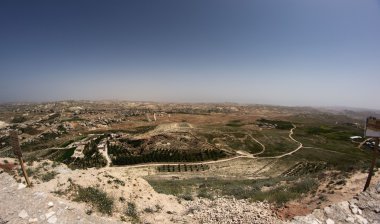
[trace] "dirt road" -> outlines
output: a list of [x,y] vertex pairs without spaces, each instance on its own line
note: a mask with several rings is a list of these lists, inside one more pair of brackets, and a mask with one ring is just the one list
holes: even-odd
[[264,145],[260,142],[251,136],[249,136],[257,142],[257,143],[261,145],[263,149],[261,152],[254,154],[244,153],[241,151],[236,151],[240,154],[239,155],[234,157],[213,161],[197,162],[183,162],[161,163],[157,163],[143,164],[124,166],[119,166],[117,167],[128,168],[136,168],[151,167],[165,165],[184,165],[182,164],[191,165],[212,164],[221,163],[230,161],[243,158],[254,159],[277,159],[282,158],[286,156],[288,156],[296,152],[302,148],[303,148],[303,144],[292,137],[294,133],[294,131],[297,127],[293,124],[293,128],[290,130],[289,134],[289,138],[300,145],[297,148],[292,151],[278,156],[268,157],[255,157],[255,155],[261,154],[266,151],[265,150],[265,145]]
[[107,162],[106,168],[107,167],[109,167],[110,166],[112,162],[108,154],[108,149],[107,144],[105,144],[105,148],[104,152],[103,150],[100,151],[102,155],[106,158]]
[[261,157],[259,158],[270,159],[276,159],[283,158],[283,157],[291,155],[296,152],[302,148],[303,148],[303,144],[300,142],[294,139],[292,135],[294,134],[294,129],[298,128],[293,124],[293,128],[290,130],[289,134],[289,138],[293,141],[299,144],[299,145],[296,149],[292,151],[278,156],[268,157]]

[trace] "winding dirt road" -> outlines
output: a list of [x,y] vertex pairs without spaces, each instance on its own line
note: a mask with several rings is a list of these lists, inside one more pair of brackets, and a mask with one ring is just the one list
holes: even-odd
[[109,167],[112,162],[108,154],[108,148],[106,143],[105,145],[105,150],[103,151],[101,151],[101,153],[105,158],[107,160],[107,164],[106,167]]
[[265,152],[266,148],[264,144],[263,144],[255,138],[250,134],[248,134],[249,137],[260,145],[261,145],[262,149],[262,151],[258,153],[252,154],[254,156],[259,155]]
[[213,164],[226,162],[234,160],[243,158],[252,159],[278,159],[291,155],[296,152],[302,148],[303,148],[303,144],[295,139],[293,137],[294,131],[297,127],[293,124],[293,128],[290,130],[289,134],[289,138],[300,145],[297,148],[292,151],[278,156],[268,157],[256,157],[253,155],[258,155],[263,153],[266,149],[264,145],[256,139],[249,135],[252,139],[262,146],[263,150],[261,152],[254,154],[244,153],[240,152],[238,156],[233,157],[214,161],[196,162],[184,162],[162,163],[156,163],[142,164],[123,166],[116,166],[114,167],[125,168],[136,168],[151,167],[165,165],[185,165],[183,164],[190,165],[212,164]]
[[294,129],[298,128],[293,124],[293,128],[290,130],[289,134],[289,138],[293,141],[299,144],[299,145],[296,149],[292,151],[278,156],[268,157],[259,157],[262,159],[276,159],[283,158],[283,157],[291,155],[296,152],[302,148],[303,148],[303,144],[300,142],[294,139],[292,135],[294,134]]

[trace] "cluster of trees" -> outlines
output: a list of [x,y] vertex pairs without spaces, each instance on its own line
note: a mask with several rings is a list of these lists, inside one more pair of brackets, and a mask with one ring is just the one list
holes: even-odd
[[259,127],[261,122],[262,123],[264,123],[274,125],[277,129],[288,130],[292,128],[293,128],[293,126],[291,122],[278,120],[268,120],[263,118],[259,120],[257,120],[259,123]]
[[102,138],[101,137],[89,142],[85,147],[83,151],[84,157],[85,158],[78,159],[74,159],[76,160],[72,161],[71,166],[78,168],[102,167],[103,167],[107,165],[107,161],[99,151],[97,147]]
[[162,150],[155,150],[145,153],[137,155],[132,154],[131,151],[123,147],[124,146],[111,145],[108,149],[109,154],[112,155],[112,163],[115,165],[128,165],[141,163],[158,162],[192,162],[210,160],[216,160],[225,157],[226,155],[224,151],[214,149],[208,150],[200,150],[189,152],[176,150],[172,149]]
[[187,172],[200,171],[204,171],[209,169],[209,166],[205,164],[195,165],[188,165],[184,164],[182,165],[165,165],[157,167],[157,170],[160,172]]

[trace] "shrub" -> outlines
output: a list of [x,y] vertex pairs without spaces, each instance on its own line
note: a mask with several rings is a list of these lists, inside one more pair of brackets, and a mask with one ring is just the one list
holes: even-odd
[[58,173],[54,171],[51,171],[46,173],[43,175],[42,175],[41,179],[43,182],[47,182],[55,178],[55,177]]
[[27,168],[26,171],[29,176],[33,176],[35,172],[33,169],[29,168]]
[[114,181],[113,179],[113,182],[122,186],[125,186],[125,182],[119,179],[115,179]]
[[186,194],[182,195],[179,197],[187,201],[192,201],[193,200],[193,196],[190,194]]
[[290,188],[291,193],[292,192],[298,193],[300,194],[307,193],[313,189],[314,188],[318,186],[315,180],[311,178],[307,178],[303,180],[294,184],[295,185]]
[[98,211],[104,214],[111,215],[112,215],[113,208],[114,206],[114,202],[112,198],[107,195],[107,193],[97,188],[92,187],[88,187],[84,188],[80,186],[78,186],[78,191],[76,196],[73,201],[79,201],[88,203],[92,204],[92,206],[96,207]]
[[154,213],[154,210],[152,208],[148,207],[144,209],[144,212],[149,213]]
[[202,188],[204,189],[200,189],[197,196],[200,197],[209,199],[213,199],[213,195],[206,190],[208,189]]
[[139,218],[137,212],[136,206],[135,203],[131,202],[128,202],[127,205],[127,207],[124,212],[125,215],[131,217],[133,220],[133,222],[138,222]]

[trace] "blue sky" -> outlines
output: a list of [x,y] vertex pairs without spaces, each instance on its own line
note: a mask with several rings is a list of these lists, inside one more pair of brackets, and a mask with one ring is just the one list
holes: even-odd
[[380,109],[380,101],[374,99],[380,83],[380,0],[320,0],[316,1],[294,0],[247,0],[243,1],[205,0],[122,1],[118,0],[98,1],[94,0],[32,1],[2,0],[0,4],[0,102],[19,101],[43,101],[73,99],[113,99],[188,102],[228,102],[310,106],[339,106],[362,107]]

